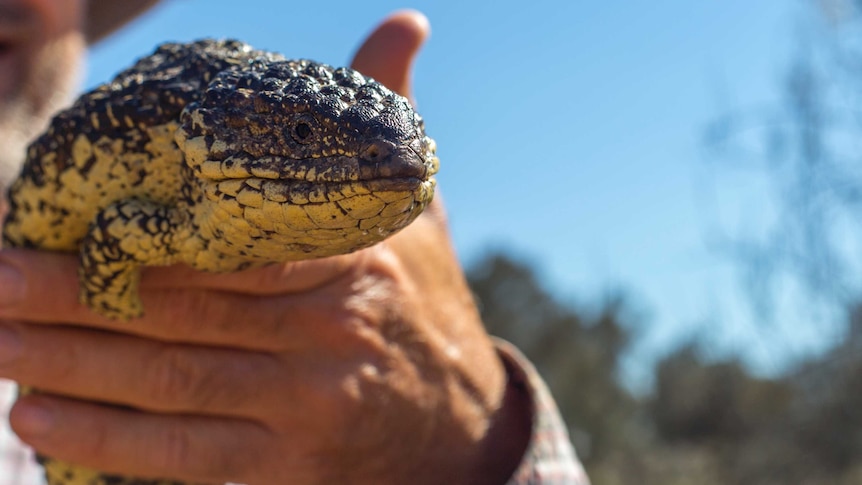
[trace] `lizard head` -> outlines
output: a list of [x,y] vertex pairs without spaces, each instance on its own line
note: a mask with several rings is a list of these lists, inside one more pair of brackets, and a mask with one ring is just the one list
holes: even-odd
[[280,247],[288,260],[342,253],[368,246],[409,224],[432,199],[438,162],[433,141],[425,135],[423,121],[406,99],[353,70],[333,67],[309,61],[283,61],[259,60],[237,69],[226,70],[213,77],[200,101],[189,104],[183,112],[175,140],[185,155],[189,185],[198,188],[194,198],[199,229],[228,246],[249,247],[248,239],[255,239],[254,247],[264,246],[262,239],[272,240],[273,247],[264,252]]

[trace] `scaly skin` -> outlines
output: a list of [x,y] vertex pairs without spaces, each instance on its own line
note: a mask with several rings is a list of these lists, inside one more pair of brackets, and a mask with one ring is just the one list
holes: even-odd
[[[3,246],[80,252],[81,301],[102,315],[122,319],[134,318],[144,311],[137,294],[140,266],[183,263],[204,271],[228,272],[271,263],[338,255],[370,246],[409,224],[432,199],[437,165],[434,142],[425,135],[423,121],[404,98],[350,69],[337,69],[310,61],[285,60],[280,55],[254,50],[241,42],[204,40],[188,44],[165,44],[108,83],[88,93],[54,119],[47,131],[31,145],[21,175],[8,190],[9,212],[3,228]],[[177,482],[117,477],[42,457],[49,485],[182,485]]]

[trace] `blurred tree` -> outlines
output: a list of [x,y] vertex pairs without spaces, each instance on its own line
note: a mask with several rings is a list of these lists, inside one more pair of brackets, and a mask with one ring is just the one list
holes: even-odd
[[[594,485],[862,485],[862,278],[862,167],[862,0],[804,0],[809,15],[800,28],[799,45],[785,79],[782,104],[753,118],[733,112],[716,120],[706,132],[707,144],[726,160],[738,159],[740,145],[749,156],[741,157],[744,163],[755,160],[773,189],[776,212],[765,232],[735,236],[726,246],[747,276],[746,289],[761,317],[774,317],[773,306],[790,304],[793,311],[826,308],[834,315],[846,314],[844,341],[816,356],[800,362],[786,374],[772,377],[755,376],[738,358],[714,361],[704,359],[695,343],[682,347],[660,361],[655,368],[655,388],[649,396],[634,395],[619,383],[618,372],[635,325],[622,297],[611,301],[593,313],[560,301],[541,282],[529,265],[504,254],[491,254],[470,269],[469,279],[489,331],[517,345],[537,367],[551,387]],[[802,322],[812,313],[795,315]],[[754,125],[761,136],[749,136]]]
[[636,401],[617,381],[620,358],[627,344],[628,332],[620,320],[623,303],[621,299],[608,304],[597,316],[590,316],[558,301],[539,283],[535,274],[527,265],[502,254],[492,254],[474,266],[469,273],[469,280],[489,332],[513,343],[534,363],[549,385],[565,418],[580,455],[587,460],[595,460],[631,439],[631,417],[636,408]]
[[786,384],[768,379],[759,379],[751,376],[739,360],[705,364],[698,356],[695,346],[689,344],[660,362],[657,369],[655,394],[650,407],[652,419],[661,438],[669,442],[708,443],[736,445],[787,412],[793,392]]
[[850,330],[846,339],[826,355],[803,364],[791,378],[797,390],[792,427],[796,439],[825,470],[847,470],[862,465],[862,305],[856,305],[849,314],[848,323]]
[[[742,440],[736,444],[737,457],[742,452],[746,458],[729,465],[739,483],[862,483],[862,308],[862,281],[857,277],[862,269],[862,65],[862,0],[808,0],[799,3],[805,14],[798,26],[798,43],[785,78],[781,105],[753,117],[733,112],[716,120],[706,131],[707,144],[725,161],[753,162],[773,188],[775,214],[763,233],[737,235],[725,246],[743,270],[747,292],[759,316],[769,321],[781,309],[800,323],[823,328],[835,316],[845,314],[845,340],[818,357],[800,363],[796,371],[774,381],[790,391],[787,409],[753,427],[743,427]],[[701,420],[712,412],[703,406],[694,406],[700,417],[683,407],[681,415],[671,412],[655,418],[664,425],[665,438],[700,432],[709,435],[720,428],[717,417],[708,425]],[[662,370],[668,378],[681,371],[669,365]],[[723,418],[737,427],[738,418]],[[719,392],[713,385],[702,393]],[[707,399],[695,392],[694,401]]]
[[619,381],[617,371],[633,326],[622,299],[612,301],[594,315],[562,303],[543,286],[529,265],[502,254],[491,254],[470,269],[469,278],[489,331],[517,345],[539,369],[552,389],[594,485],[859,485],[862,478],[862,304],[848,314],[849,338],[826,354],[801,363],[795,371],[775,378],[755,377],[737,358],[713,363],[704,359],[695,344],[684,346],[657,363],[653,394],[645,396],[632,395]]
[[758,169],[772,189],[763,212],[774,207],[774,215],[763,223],[760,231],[747,230],[740,234],[732,228],[724,231],[733,235],[722,246],[741,267],[746,291],[760,318],[768,320],[775,316],[776,305],[790,306],[789,312],[823,319],[822,309],[836,317],[862,295],[862,282],[855,276],[862,268],[862,217],[862,109],[862,0],[807,0],[800,3],[803,12],[792,60],[785,75],[781,103],[767,110],[753,113],[728,112],[714,120],[705,130],[705,144],[726,166]]

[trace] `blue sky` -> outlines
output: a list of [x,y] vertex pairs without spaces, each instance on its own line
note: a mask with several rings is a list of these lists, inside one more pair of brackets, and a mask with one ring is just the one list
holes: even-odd
[[[747,225],[757,226],[769,213],[761,179],[717,170],[702,142],[705,125],[728,110],[743,110],[779,103],[782,70],[791,56],[800,3],[783,0],[669,0],[654,2],[539,0],[532,2],[468,2],[420,1],[409,5],[429,16],[433,34],[416,65],[415,92],[430,134],[437,139],[442,163],[440,186],[449,210],[457,249],[467,263],[491,248],[505,248],[535,263],[557,292],[577,303],[591,303],[617,287],[627,291],[647,324],[639,330],[639,355],[653,355],[682,338],[703,335],[718,349],[742,349],[761,370],[778,369],[786,357],[821,348],[837,335],[797,323],[765,331],[748,313],[733,266],[710,246],[712,235]],[[168,0],[165,5],[92,51],[87,87],[105,80],[135,57],[148,53],[160,41],[232,36],[292,57],[307,57],[334,64],[345,64],[361,38],[386,14],[406,5],[388,1],[341,2],[323,9],[313,2]]]

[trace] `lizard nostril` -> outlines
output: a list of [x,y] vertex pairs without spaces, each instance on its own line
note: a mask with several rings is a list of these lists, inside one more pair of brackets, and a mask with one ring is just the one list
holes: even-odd
[[367,159],[376,160],[378,157],[380,152],[379,148],[375,145],[373,145],[367,150],[365,155]]
[[360,156],[364,160],[371,162],[378,162],[387,158],[393,149],[385,142],[379,141],[375,141],[368,145],[362,152]]

